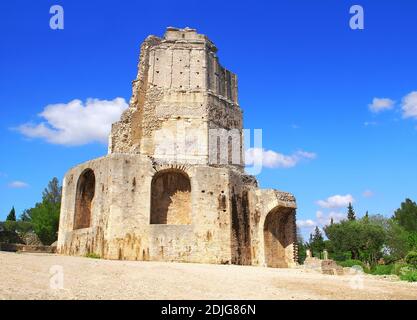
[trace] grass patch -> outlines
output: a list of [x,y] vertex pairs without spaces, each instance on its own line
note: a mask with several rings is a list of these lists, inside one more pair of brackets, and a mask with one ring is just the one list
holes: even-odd
[[371,268],[370,273],[370,274],[375,275],[389,275],[393,274],[394,266],[393,264],[390,264],[386,265],[377,265]]
[[86,258],[99,259],[101,259],[101,256],[95,253],[89,253],[85,255]]

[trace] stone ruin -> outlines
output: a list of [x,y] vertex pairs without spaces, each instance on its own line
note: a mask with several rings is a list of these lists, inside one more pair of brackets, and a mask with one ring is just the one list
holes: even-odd
[[275,190],[259,189],[256,178],[245,173],[244,168],[243,126],[242,111],[238,103],[237,76],[220,65],[215,45],[205,36],[189,28],[181,29],[169,27],[163,38],[149,36],[141,46],[137,79],[133,81],[133,91],[129,106],[119,121],[113,124],[109,140],[108,155],[79,165],[68,172],[63,181],[63,193],[57,251],[62,254],[83,256],[92,253],[108,259],[252,265],[275,267],[290,267],[295,265],[297,260],[296,223],[296,203],[293,195]]
[[323,259],[317,258],[318,257],[313,257],[310,249],[306,249],[306,258],[302,266],[299,266],[300,268],[313,270],[319,272],[323,274],[332,275],[345,275],[344,268],[340,266],[333,260],[329,259],[327,250],[323,250]]

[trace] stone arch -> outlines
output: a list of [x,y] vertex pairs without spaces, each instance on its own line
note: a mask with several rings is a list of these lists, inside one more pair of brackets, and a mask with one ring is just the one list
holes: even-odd
[[292,259],[292,250],[290,246],[294,244],[295,240],[294,229],[294,217],[295,213],[293,208],[288,208],[278,207],[271,210],[266,216],[263,229],[264,237],[264,242],[265,262],[267,267],[284,268],[288,267]]
[[82,172],[79,178],[77,183],[76,194],[75,209],[74,222],[74,230],[78,229],[89,228],[91,225],[91,215],[92,203],[95,193],[95,175],[93,169],[87,169]]
[[150,224],[165,224],[184,225],[191,224],[191,182],[189,176],[184,171],[177,169],[168,169],[156,173],[151,182],[151,209]]

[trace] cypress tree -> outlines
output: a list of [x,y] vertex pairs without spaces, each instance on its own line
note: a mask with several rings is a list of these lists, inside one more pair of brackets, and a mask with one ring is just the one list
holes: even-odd
[[355,212],[354,211],[353,207],[351,203],[349,203],[347,217],[349,221],[352,221],[356,220]]
[[16,214],[15,209],[13,206],[12,208],[6,219],[6,221],[16,221]]

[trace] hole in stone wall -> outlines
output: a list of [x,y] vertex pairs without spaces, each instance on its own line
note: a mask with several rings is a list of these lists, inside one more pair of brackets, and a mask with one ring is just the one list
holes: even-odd
[[91,221],[91,207],[95,192],[95,176],[93,170],[87,168],[80,176],[77,184],[76,195],[75,207],[74,224],[74,230],[86,228],[90,227]]
[[167,224],[182,225],[191,223],[191,185],[190,180],[187,174],[180,170],[166,170],[156,174],[152,180],[151,187],[151,224]]

